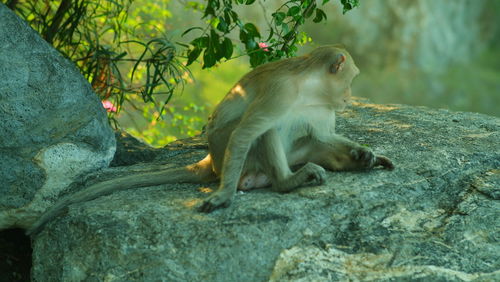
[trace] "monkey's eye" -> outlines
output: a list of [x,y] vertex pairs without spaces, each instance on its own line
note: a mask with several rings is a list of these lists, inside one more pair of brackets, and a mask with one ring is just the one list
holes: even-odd
[[336,74],[341,71],[346,61],[346,59],[345,55],[340,53],[341,54],[337,54],[336,61],[330,67],[330,72],[334,74]]
[[343,68],[343,64],[332,64],[329,69],[330,73],[335,74],[339,73],[342,69]]
[[336,69],[335,64],[331,64],[333,65],[330,65],[329,72],[335,74],[336,73]]

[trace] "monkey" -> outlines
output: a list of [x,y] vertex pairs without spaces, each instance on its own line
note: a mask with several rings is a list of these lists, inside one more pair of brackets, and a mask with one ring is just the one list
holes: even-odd
[[[289,58],[261,65],[246,74],[234,85],[208,118],[206,133],[208,144],[208,154],[203,160],[185,167],[155,171],[136,173],[92,185],[85,189],[63,198],[47,211],[27,230],[27,234],[37,234],[47,222],[59,214],[70,204],[91,200],[118,190],[180,182],[205,183],[220,180],[219,187],[198,206],[198,211],[208,213],[218,208],[229,206],[236,191],[268,187],[277,192],[288,192],[305,185],[325,183],[326,170],[337,171],[371,169],[378,166],[387,169],[394,169],[391,159],[381,155],[375,155],[372,150],[335,133],[335,112],[345,108],[351,98],[351,83],[360,72],[349,53],[338,45],[320,46],[304,56]],[[300,166],[296,171],[291,169]]]

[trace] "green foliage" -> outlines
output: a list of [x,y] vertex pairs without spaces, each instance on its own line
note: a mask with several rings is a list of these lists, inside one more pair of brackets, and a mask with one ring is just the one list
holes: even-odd
[[[182,2],[194,16],[199,13],[205,24],[188,27],[183,33],[179,41],[186,39],[185,43],[180,42],[172,43],[172,30],[164,21],[174,16],[167,8],[169,1],[151,0],[60,0],[51,1],[4,0],[4,3],[40,33],[43,38],[76,64],[104,103],[115,126],[125,120],[127,128],[155,145],[163,145],[177,137],[198,134],[204,122],[204,118],[213,106],[193,104],[185,99],[175,99],[182,102],[171,103],[173,93],[192,79],[190,70],[200,61],[202,69],[209,69],[221,62],[248,55],[251,67],[282,58],[295,56],[298,47],[313,40],[299,28],[308,21],[318,23],[328,19],[322,8],[330,0],[289,0],[275,10],[269,12],[270,20],[266,19],[267,27],[259,27],[256,23],[243,20],[240,8],[259,4],[254,0],[211,0]],[[206,95],[203,100],[219,99],[231,85],[218,85],[219,77],[214,77],[208,84],[217,86]],[[357,0],[340,0],[345,12],[359,4]],[[232,73],[234,82],[244,71],[240,73],[226,69],[222,72]],[[197,93],[189,93],[191,101]]]
[[[164,115],[159,119],[159,110],[151,104],[141,106],[139,96],[134,101],[134,108],[130,104],[126,105],[123,112],[119,115],[118,119],[122,127],[134,135],[143,139],[154,146],[162,146],[176,139],[189,137],[200,133],[203,126],[206,123],[207,117],[213,110],[215,106],[223,97],[226,93],[242,75],[249,71],[249,66],[245,62],[243,57],[226,62],[215,68],[207,69],[202,69],[202,65],[195,63],[190,66],[191,73],[196,79],[196,83],[188,77],[182,95],[177,95],[169,103]],[[141,111],[135,110],[136,108],[141,109]]]
[[[99,95],[104,101],[112,97],[119,109],[130,94],[139,94],[145,102],[157,103],[156,97],[161,95],[163,102],[162,110],[169,101],[176,87],[183,82],[182,76],[187,71],[177,58],[175,46],[161,32],[155,32],[156,36],[145,42],[145,36],[136,30],[141,23],[129,19],[129,8],[134,0],[66,0],[50,1],[6,0],[7,5],[24,19],[50,43],[68,58],[74,61]],[[294,56],[297,50],[297,44],[305,43],[307,36],[299,31],[299,27],[309,19],[316,23],[326,20],[328,15],[320,8],[330,0],[322,0],[320,5],[314,0],[288,0],[272,14],[272,19],[268,24],[268,35],[265,41],[255,23],[241,21],[238,13],[233,9],[235,5],[254,5],[256,0],[208,0],[204,3],[189,1],[185,5],[195,11],[203,11],[203,17],[208,23],[206,27],[195,26],[186,30],[183,35],[197,30],[202,34],[188,44],[180,44],[187,49],[187,67],[201,56],[204,68],[210,68],[223,59],[228,60],[232,58],[235,44],[229,36],[235,29],[239,34],[239,41],[244,47],[245,54],[249,56],[252,67],[282,58]],[[134,12],[140,17],[147,17],[147,13],[156,13],[161,12],[163,17],[170,17],[168,10],[160,8],[154,1],[145,3]],[[358,0],[340,0],[345,12],[359,5]],[[134,53],[139,53],[139,57],[133,57]],[[122,72],[129,67],[132,71]],[[142,75],[136,74],[140,70]]]
[[159,113],[152,104],[145,105],[142,109],[144,118],[140,124],[137,124],[137,121],[142,120],[137,117],[133,118],[133,122],[125,129],[130,133],[141,138],[148,143],[154,146],[164,146],[180,137],[193,136],[201,133],[201,129],[206,121],[206,111],[204,106],[200,106],[192,102],[184,105],[170,105],[166,108],[166,112],[163,119],[159,119]]
[[[11,0],[5,3],[41,34],[43,38],[79,67],[82,74],[86,77],[102,100],[112,100],[119,111],[124,102],[130,99],[131,95],[140,95],[144,101],[162,105],[162,110],[169,101],[176,87],[183,82],[182,76],[187,71],[177,58],[175,46],[161,33],[157,32],[158,37],[147,40],[138,30],[139,23],[133,24],[133,20],[129,20],[129,8],[134,0],[71,0],[49,1]],[[148,4],[149,12],[154,11],[152,6]],[[135,13],[140,13],[144,10],[138,9]],[[161,97],[161,101],[157,101],[157,97]]]
[[[343,12],[344,14],[348,11],[354,8],[355,7],[359,6],[359,0],[341,0],[341,4],[343,5]],[[329,0],[325,0],[327,1]]]
[[[251,66],[255,67],[264,63],[277,60],[284,57],[296,56],[297,44],[304,43],[303,34],[299,32],[299,28],[308,20],[318,23],[327,19],[326,13],[320,8],[330,0],[323,0],[319,6],[315,0],[288,0],[272,14],[272,20],[267,24],[268,35],[265,40],[258,28],[252,23],[242,21],[232,6],[239,5],[252,5],[255,1],[233,0],[208,0],[206,6],[198,5],[193,2],[188,2],[187,6],[197,10],[203,10],[203,18],[208,19],[209,24],[205,27],[193,27],[187,30],[183,35],[195,31],[201,32],[199,36],[191,41],[188,47],[187,58],[187,65],[191,64],[202,55],[203,68],[210,68],[223,59],[230,59],[233,52],[233,43],[229,36],[230,33],[236,31],[239,35],[239,40],[243,47],[245,54],[249,57]],[[360,4],[357,0],[341,0],[344,13]]]

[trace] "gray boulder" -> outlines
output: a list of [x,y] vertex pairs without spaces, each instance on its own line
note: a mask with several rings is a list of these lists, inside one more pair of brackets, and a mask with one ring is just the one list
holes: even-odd
[[60,192],[82,175],[107,166],[113,157],[115,149],[115,139],[107,120],[106,114],[98,98],[92,91],[90,86],[73,64],[64,58],[23,21],[4,5],[0,2],[0,196],[0,230],[15,227],[27,227],[55,200]]
[[[379,105],[356,101],[353,107],[339,115],[337,131],[362,144],[368,144],[378,153],[391,157],[396,165],[395,171],[377,170],[358,172],[329,172],[325,185],[300,188],[288,194],[280,194],[263,189],[238,194],[230,207],[207,214],[196,212],[196,206],[218,185],[171,184],[117,192],[91,201],[70,206],[66,213],[49,222],[43,231],[33,238],[33,279],[37,281],[331,281],[339,280],[412,281],[500,281],[500,119],[484,115],[397,105]],[[205,151],[199,147],[187,145],[170,148],[163,161],[177,167],[203,158]]]

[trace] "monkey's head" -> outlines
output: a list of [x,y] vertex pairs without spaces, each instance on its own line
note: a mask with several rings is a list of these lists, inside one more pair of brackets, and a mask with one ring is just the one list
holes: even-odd
[[351,95],[351,85],[353,80],[360,72],[350,54],[343,48],[338,45],[321,46],[310,53],[309,58],[314,59],[313,64],[322,69],[327,80],[327,91],[329,96],[332,97],[332,102],[336,110],[343,110],[350,101]]

